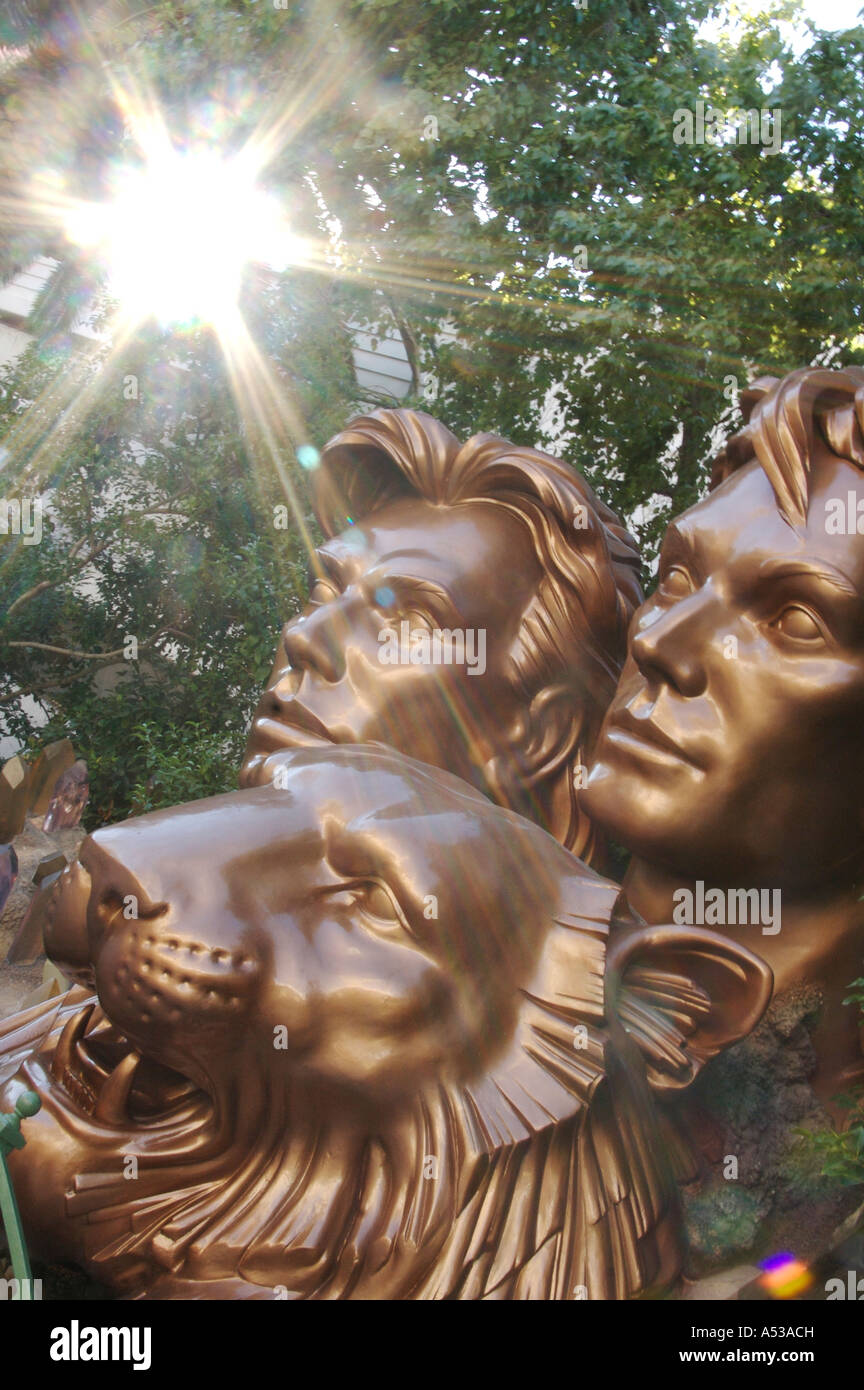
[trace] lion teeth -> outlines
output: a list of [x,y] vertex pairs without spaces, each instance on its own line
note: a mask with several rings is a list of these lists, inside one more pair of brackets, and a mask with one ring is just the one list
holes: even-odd
[[127,1102],[136,1071],[141,1059],[134,1050],[125,1056],[103,1085],[92,1116],[99,1122],[110,1124],[122,1124],[127,1118]]
[[74,1056],[77,1043],[83,1036],[95,1005],[91,1003],[86,1005],[66,1023],[56,1046],[51,1063],[51,1069],[54,1076],[62,1082],[67,1071],[74,1072]]

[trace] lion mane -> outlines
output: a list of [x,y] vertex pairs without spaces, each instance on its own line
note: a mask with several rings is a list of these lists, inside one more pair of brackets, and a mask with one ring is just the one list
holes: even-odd
[[[142,1151],[133,1196],[114,1163],[73,1176],[66,1198],[67,1215],[83,1228],[84,1263],[128,1297],[231,1297],[457,1299],[629,1299],[670,1285],[682,1263],[677,1189],[651,1090],[686,1085],[703,1061],[755,1024],[771,989],[759,960],[711,932],[615,924],[623,909],[616,888],[585,870],[576,913],[551,920],[540,963],[522,996],[511,1044],[480,1078],[442,1081],[417,1094],[407,1106],[346,1115],[344,1094],[271,1086],[272,1055],[218,1117],[181,1112],[150,1153]],[[76,986],[67,995],[6,1021],[0,1029],[3,1072],[7,1077],[25,1055],[52,1051],[63,1028],[93,996]],[[739,999],[734,1028],[718,1029],[715,1000]]]

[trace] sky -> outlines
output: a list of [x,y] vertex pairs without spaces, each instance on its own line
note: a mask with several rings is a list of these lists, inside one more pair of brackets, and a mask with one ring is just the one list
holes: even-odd
[[[859,18],[859,11],[864,10],[864,0],[799,0],[805,16],[813,24],[823,30],[833,31],[851,28],[864,23],[864,13]],[[703,38],[713,41],[722,31],[735,36],[738,28],[734,18],[735,13],[741,14],[771,12],[770,0],[732,0],[732,4],[714,12],[714,17],[703,24],[699,31]],[[800,56],[812,40],[808,29],[781,24],[780,30],[794,55]]]
[[834,30],[854,27],[858,22],[858,12],[864,5],[864,0],[804,0],[803,7],[809,18],[823,30]]

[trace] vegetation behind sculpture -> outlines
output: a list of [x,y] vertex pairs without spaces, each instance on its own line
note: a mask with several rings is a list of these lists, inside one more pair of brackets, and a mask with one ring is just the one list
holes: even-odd
[[[696,42],[695,31],[708,3],[575,8],[566,0],[490,11],[425,0],[422,10],[365,0],[340,17],[359,55],[270,174],[296,201],[309,173],[343,230],[354,260],[344,281],[286,274],[276,286],[250,285],[249,314],[265,352],[296,396],[312,443],[319,447],[358,406],[347,327],[352,318],[400,327],[414,376],[406,405],[424,404],[463,437],[486,427],[521,443],[549,445],[555,435],[605,499],[626,517],[652,499],[637,525],[649,562],[664,525],[704,488],[715,426],[737,424],[736,392],[751,375],[817,360],[859,361],[861,206],[861,30],[823,37],[794,62],[770,21],[753,18],[737,50]],[[154,333],[140,340],[100,399],[52,453],[49,475],[59,525],[51,536],[8,561],[2,536],[4,607],[0,617],[0,729],[26,739],[34,731],[13,693],[41,689],[52,719],[40,738],[69,734],[92,770],[90,825],[129,812],[143,785],[154,804],[230,786],[251,709],[244,699],[265,677],[275,632],[304,596],[296,535],[272,530],[273,484],[254,478],[217,356],[203,336]],[[184,0],[181,4],[138,7],[98,39],[112,61],[122,61],[133,44],[162,102],[178,121],[205,100],[231,111],[240,141],[291,74],[292,57],[319,34],[322,70],[338,70],[331,6],[250,6],[235,0]],[[52,29],[65,4],[16,4],[0,36],[4,43],[34,42],[30,57],[4,69],[0,83],[0,172],[13,186],[43,164],[87,168],[94,193],[124,137],[101,74],[67,26],[56,43]],[[39,306],[37,343],[0,386],[0,434],[28,412],[37,438],[48,413],[36,402],[49,382],[95,371],[97,359],[78,360],[65,330],[91,285],[87,264],[67,261],[53,293]],[[783,107],[784,148],[774,156],[748,145],[682,150],[671,141],[672,112],[703,94],[724,107]],[[9,644],[40,642],[90,654],[117,651],[130,631],[149,646],[117,700],[93,696],[91,677],[104,663]],[[62,576],[93,504],[97,591],[85,601]],[[37,229],[3,228],[0,273],[58,249]],[[144,515],[141,483],[155,481],[162,503],[182,501],[185,521],[173,528]],[[544,436],[542,403],[554,388],[555,412]],[[132,494],[105,488],[123,466]],[[138,399],[124,400],[123,375],[137,377]],[[9,611],[29,590],[47,580],[53,586]],[[158,728],[160,738],[136,739],[136,727]],[[134,440],[151,450],[133,468]],[[74,70],[76,102],[62,102]]]

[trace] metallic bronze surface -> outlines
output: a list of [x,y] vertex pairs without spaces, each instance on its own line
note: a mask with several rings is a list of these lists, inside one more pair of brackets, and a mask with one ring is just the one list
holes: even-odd
[[[583,770],[623,663],[627,624],[640,599],[636,544],[578,473],[537,450],[518,447],[492,435],[478,435],[463,445],[439,422],[410,410],[382,410],[356,420],[326,447],[313,476],[317,515],[328,539],[315,556],[309,605],[302,616],[286,624],[270,681],[257,710],[241,775],[243,786],[266,755],[281,748],[378,741],[453,772],[506,806],[533,818],[590,863],[602,858],[590,825],[578,807]],[[433,643],[435,632],[457,638],[447,646]],[[463,644],[466,660],[440,660],[455,651]]]
[[502,809],[450,775],[379,747],[327,747],[277,755],[255,771],[263,785],[121,823],[92,835],[56,885],[47,949],[78,983],[68,995],[6,1021],[0,1030],[1,1108],[11,1109],[24,1088],[37,1091],[43,1106],[29,1125],[27,1151],[9,1161],[32,1253],[77,1261],[124,1294],[160,1297],[423,1298],[622,1298],[669,1285],[681,1260],[680,1217],[650,1088],[684,1087],[706,1059],[753,1027],[770,993],[770,972],[750,953],[712,932],[618,924],[617,887],[597,877],[540,828]]
[[799,981],[818,982],[825,1002],[815,1041],[820,1062],[815,1084],[823,1096],[862,1079],[864,1072],[856,1010],[841,1004],[849,982],[863,973],[864,927],[861,898],[864,852],[864,514],[864,369],[845,371],[805,369],[781,380],[763,380],[744,394],[746,428],[729,442],[715,469],[715,490],[670,526],[663,545],[657,590],[635,616],[627,662],[596,748],[584,804],[590,816],[636,855],[625,885],[631,904],[648,921],[680,920],[682,893],[719,889],[725,901],[741,890],[779,891],[779,930],[763,931],[764,922],[720,926],[710,914],[703,921],[748,942],[774,969],[777,992]]
[[31,789],[31,769],[24,759],[16,754],[0,767],[0,843],[9,843],[20,833],[24,825],[30,801]]

